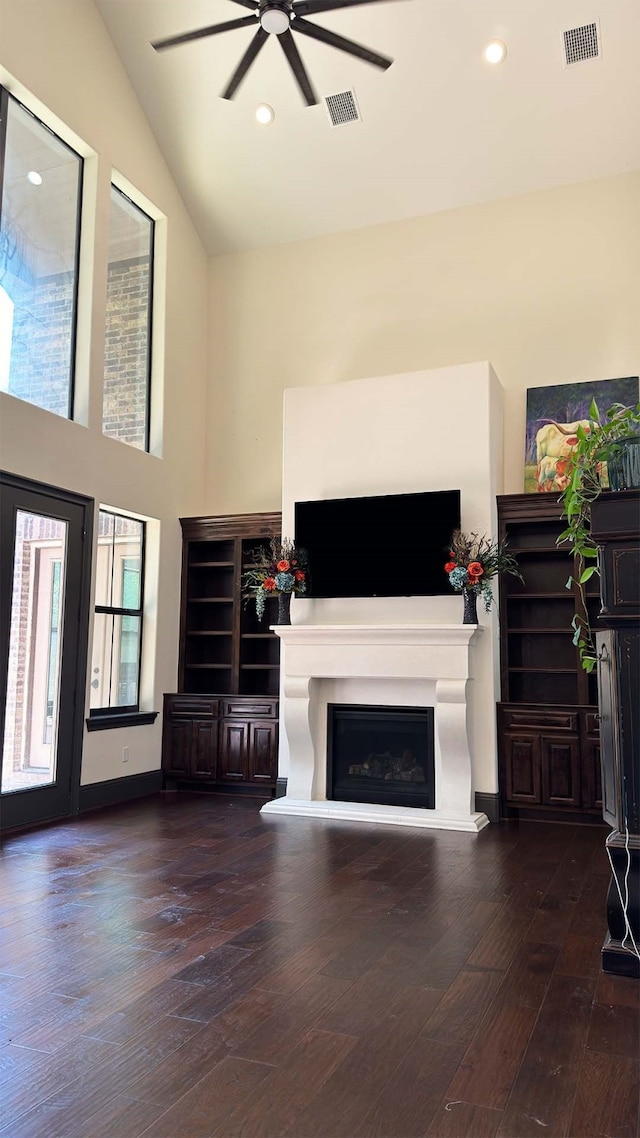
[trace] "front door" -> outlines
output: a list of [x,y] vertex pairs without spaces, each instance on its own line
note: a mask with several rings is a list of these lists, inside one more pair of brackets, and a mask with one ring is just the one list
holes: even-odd
[[0,830],[68,816],[78,809],[85,688],[89,599],[89,557],[93,504],[89,499],[0,472]]

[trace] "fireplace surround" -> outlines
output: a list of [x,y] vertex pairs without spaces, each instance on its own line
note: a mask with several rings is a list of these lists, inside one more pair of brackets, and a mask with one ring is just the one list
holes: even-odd
[[[289,751],[287,794],[262,806],[264,815],[294,814],[477,832],[489,823],[486,814],[474,811],[467,707],[470,682],[470,656],[482,632],[475,626],[455,624],[329,625],[294,624],[273,629],[281,639],[281,740]],[[400,806],[391,804],[338,801],[327,796],[327,706],[328,702],[432,707],[434,716],[434,808]]]

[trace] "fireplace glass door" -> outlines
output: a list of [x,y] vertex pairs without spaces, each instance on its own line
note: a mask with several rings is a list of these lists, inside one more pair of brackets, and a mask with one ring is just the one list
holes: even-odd
[[408,707],[328,704],[328,746],[327,797],[334,800],[435,809],[434,742],[434,710],[430,707]]

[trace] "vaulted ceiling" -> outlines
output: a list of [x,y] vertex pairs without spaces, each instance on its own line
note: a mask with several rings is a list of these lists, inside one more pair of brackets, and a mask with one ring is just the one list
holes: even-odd
[[[395,59],[386,72],[299,33],[295,41],[321,102],[306,106],[276,36],[271,35],[231,101],[220,97],[255,32],[252,25],[156,53],[152,41],[251,14],[230,0],[94,0],[114,43],[207,249],[214,255],[372,225],[640,168],[640,5],[637,0],[394,0],[317,14],[312,21]],[[596,22],[599,39],[599,57],[566,65],[562,32]],[[355,94],[361,120],[332,127],[324,97],[349,90]],[[483,46],[494,37],[507,44],[506,61],[495,67],[483,61]],[[275,121],[267,128],[256,123],[255,107],[263,101],[274,107]]]

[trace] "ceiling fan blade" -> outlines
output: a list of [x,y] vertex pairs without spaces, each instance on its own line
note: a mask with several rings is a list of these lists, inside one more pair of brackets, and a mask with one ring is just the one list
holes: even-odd
[[231,1],[251,10],[255,11],[259,9],[259,3],[255,0],[231,0]]
[[305,100],[308,106],[316,105],[318,101],[290,30],[288,30],[277,37],[281,45]]
[[159,51],[237,28],[256,24],[255,16],[246,16],[214,25],[205,27],[158,41],[152,43],[152,47],[157,51]]
[[301,17],[297,17],[293,25],[294,30],[362,59],[371,64],[385,70],[393,63],[392,59],[375,52],[368,48],[329,30],[309,22]]
[[251,41],[238,66],[221,97],[225,99],[231,99],[242,81],[259,52],[268,38],[268,34],[260,26]]
[[384,2],[389,2],[389,0],[294,0],[293,5],[293,13],[301,15],[313,15],[320,12],[335,10],[343,8],[347,8],[359,5]]

